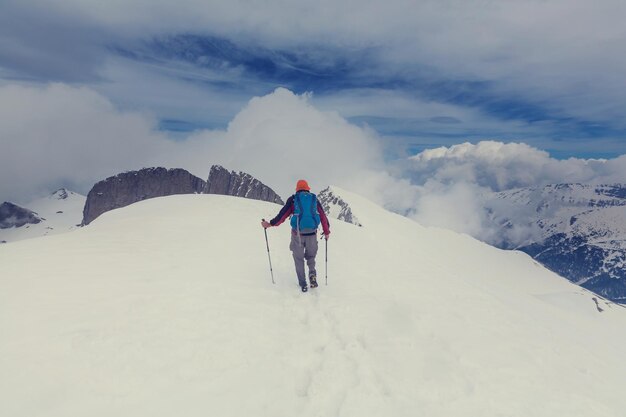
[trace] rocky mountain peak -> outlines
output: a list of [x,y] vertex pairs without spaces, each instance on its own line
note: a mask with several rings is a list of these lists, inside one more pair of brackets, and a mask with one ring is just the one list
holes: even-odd
[[0,229],[6,229],[14,227],[20,227],[29,224],[36,224],[41,222],[42,220],[36,213],[32,211],[9,202],[5,202],[0,205]]
[[329,217],[344,221],[360,227],[363,225],[353,213],[350,207],[331,187],[327,187],[318,194],[317,196],[320,203]]
[[203,190],[204,194],[214,194],[229,195],[271,202],[283,205],[284,203],[280,196],[269,187],[249,174],[242,172],[229,171],[221,165],[213,165],[210,170],[208,178]]
[[[182,168],[168,169],[161,167],[146,168],[136,171],[125,172],[108,178],[95,184],[89,193],[84,207],[82,225],[87,225],[104,212],[129,205],[146,199],[178,194],[192,194],[197,193],[229,195],[267,201],[283,204],[282,200],[273,190],[256,179],[249,174],[242,172],[229,171],[218,165],[213,165],[210,170],[207,183]],[[59,198],[67,198],[69,191],[62,189],[53,194]]]
[[89,193],[83,211],[83,225],[87,225],[104,212],[129,205],[136,202],[151,198],[180,194],[188,194],[201,193],[205,185],[203,180],[180,168],[168,169],[161,167],[153,167],[119,174],[108,178],[95,184]]
[[72,192],[67,190],[66,188],[60,188],[51,194],[51,198],[52,198],[60,200],[64,200],[68,198],[68,197]]

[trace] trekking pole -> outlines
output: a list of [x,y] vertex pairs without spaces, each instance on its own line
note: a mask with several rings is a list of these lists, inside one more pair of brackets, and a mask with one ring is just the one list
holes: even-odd
[[325,242],[326,242],[325,247],[325,285],[328,285],[328,266],[327,268],[328,262],[328,238],[326,235]]
[[[268,240],[266,227],[264,229],[265,237],[267,250],[268,254],[268,257],[270,268],[272,283],[275,284],[274,278],[273,275],[273,271],[272,266],[270,253]],[[265,219],[261,219],[264,221],[265,223]]]

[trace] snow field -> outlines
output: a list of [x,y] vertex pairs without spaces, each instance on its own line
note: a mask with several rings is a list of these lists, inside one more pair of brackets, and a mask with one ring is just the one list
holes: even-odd
[[324,286],[324,244],[321,240],[317,262],[319,288],[300,294],[289,250],[289,225],[268,229],[276,285],[271,284],[266,248],[260,219],[274,217],[279,205],[218,195],[184,195],[149,200],[104,214],[89,226],[67,234],[8,244],[0,247],[0,395],[4,415],[19,416],[177,415],[334,416],[619,416],[626,407],[623,391],[626,366],[622,358],[626,309],[599,300],[604,312],[598,312],[592,295],[545,270],[523,254],[497,250],[463,235],[424,227],[385,211],[358,196],[336,189],[365,227],[361,228],[332,220],[329,247],[329,286]]

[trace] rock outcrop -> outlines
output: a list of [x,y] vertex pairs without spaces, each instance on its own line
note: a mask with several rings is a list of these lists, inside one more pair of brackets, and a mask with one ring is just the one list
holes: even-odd
[[283,205],[282,199],[272,189],[250,175],[242,172],[229,171],[218,165],[213,165],[210,170],[207,183],[183,169],[147,168],[137,171],[125,172],[96,183],[89,193],[84,207],[82,225],[87,225],[104,212],[118,208],[124,207],[136,202],[151,198],[180,194],[192,194],[196,193],[229,195],[272,202]]
[[362,225],[355,215],[353,213],[350,207],[330,186],[318,193],[318,200],[329,217],[337,219],[361,227]]
[[249,174],[242,172],[229,171],[220,165],[215,165],[211,167],[208,179],[202,193],[209,194],[217,194],[235,196],[271,202],[283,205],[284,203],[280,196],[267,186]]
[[65,188],[60,188],[51,194],[50,198],[58,200],[67,200],[70,195],[74,194],[73,192],[68,190]]
[[36,213],[32,211],[9,202],[5,202],[0,205],[0,229],[6,229],[14,227],[20,227],[29,224],[39,224],[42,220]]
[[108,178],[95,184],[89,193],[83,211],[83,225],[87,225],[104,212],[118,208],[124,207],[136,202],[152,198],[180,194],[188,194],[201,193],[205,186],[204,181],[183,169],[168,169],[160,167],[156,168],[145,168],[138,171],[125,172]]

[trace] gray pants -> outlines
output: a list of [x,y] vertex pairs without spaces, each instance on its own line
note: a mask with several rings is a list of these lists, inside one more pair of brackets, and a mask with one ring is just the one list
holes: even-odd
[[315,259],[318,249],[318,243],[316,234],[309,236],[299,236],[292,231],[290,246],[293,255],[297,277],[300,285],[302,287],[307,285],[304,264],[305,258],[306,260],[309,272],[309,277],[316,276]]

